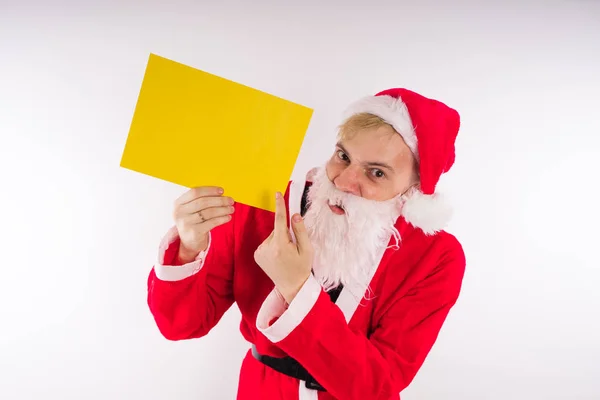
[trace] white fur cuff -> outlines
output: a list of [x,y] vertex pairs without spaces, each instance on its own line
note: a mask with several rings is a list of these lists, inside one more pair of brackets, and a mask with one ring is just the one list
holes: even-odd
[[[311,275],[286,310],[285,301],[275,288],[265,300],[258,313],[256,326],[271,342],[276,343],[286,338],[303,320],[308,314],[315,304],[322,290],[321,286],[311,273]],[[276,317],[279,319],[269,326],[270,321]]]
[[158,279],[164,281],[175,281],[182,280],[195,274],[202,268],[206,255],[210,248],[211,238],[209,233],[209,243],[207,249],[204,251],[199,253],[195,259],[192,262],[178,266],[167,264],[166,255],[168,249],[175,241],[179,239],[176,227],[172,227],[166,234],[161,242],[159,249],[158,262],[155,264],[154,269],[155,274]]

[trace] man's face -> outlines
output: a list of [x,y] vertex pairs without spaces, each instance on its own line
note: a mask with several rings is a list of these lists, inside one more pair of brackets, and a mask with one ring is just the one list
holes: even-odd
[[399,239],[395,225],[403,204],[400,196],[415,182],[415,159],[400,135],[388,126],[384,125],[377,128],[364,129],[340,141],[331,159],[315,174],[309,194],[310,205],[305,216],[305,224],[315,250],[313,269],[317,278],[326,289],[342,284],[365,281],[377,261],[379,252],[388,244],[391,235]]
[[[339,141],[333,154],[326,165],[327,176],[334,184],[338,190],[371,200],[382,201],[388,200],[407,191],[416,181],[417,173],[415,159],[412,153],[400,135],[388,126],[382,126],[375,128],[365,129],[355,134],[350,138]],[[339,214],[343,211],[334,208],[331,210]]]

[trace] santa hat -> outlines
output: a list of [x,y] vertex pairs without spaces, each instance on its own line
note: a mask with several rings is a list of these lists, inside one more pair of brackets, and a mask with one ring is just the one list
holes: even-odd
[[455,142],[460,125],[460,118],[458,112],[439,101],[427,98],[415,92],[401,88],[395,88],[386,90],[358,101],[349,107],[346,113],[347,117],[360,113],[368,113],[378,116],[391,125],[402,137],[416,158],[419,166],[420,178],[420,188],[406,195],[401,214],[407,222],[421,229],[427,234],[434,234],[445,227],[451,216],[451,209],[440,193],[436,193],[436,187],[442,174],[449,171],[455,160]]

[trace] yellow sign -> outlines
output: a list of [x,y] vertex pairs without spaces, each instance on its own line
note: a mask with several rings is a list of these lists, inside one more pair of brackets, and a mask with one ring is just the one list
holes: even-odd
[[219,186],[224,188],[226,195],[233,197],[235,201],[275,212],[275,191],[285,192],[313,112],[312,109],[191,67],[151,54],[149,59],[120,165],[125,168],[187,187],[202,186]]

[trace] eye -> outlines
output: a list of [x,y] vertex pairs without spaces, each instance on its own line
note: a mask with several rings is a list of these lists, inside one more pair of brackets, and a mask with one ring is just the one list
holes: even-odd
[[375,169],[371,170],[371,175],[372,175],[376,178],[381,178],[385,177],[385,173],[382,170],[378,169]]
[[339,150],[338,149],[337,154],[338,158],[345,162],[349,161],[349,159],[348,157],[343,151]]

